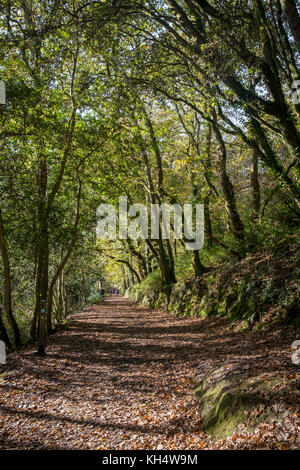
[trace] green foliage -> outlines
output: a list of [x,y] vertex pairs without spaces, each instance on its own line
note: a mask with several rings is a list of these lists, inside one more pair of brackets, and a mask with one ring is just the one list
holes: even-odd
[[162,286],[162,281],[161,276],[159,271],[158,270],[149,274],[141,283],[138,287],[139,291],[143,293],[144,294],[148,294],[154,292],[158,292],[161,290]]
[[184,252],[177,256],[175,263],[175,268],[177,276],[178,281],[183,280],[192,275],[193,275],[192,257],[190,252]]
[[104,298],[105,297],[98,292],[93,292],[87,299],[87,303],[91,305],[94,304],[98,304],[103,302]]
[[[263,252],[280,253],[287,237],[299,237],[299,109],[290,98],[290,87],[298,72],[297,39],[293,36],[288,17],[283,22],[279,6],[268,2],[234,2],[203,2],[201,9],[186,6],[188,2],[148,2],[147,11],[143,2],[132,11],[130,2],[90,2],[66,8],[61,2],[28,0],[15,6],[4,2],[0,25],[1,57],[0,78],[6,82],[7,104],[0,106],[0,193],[4,235],[1,239],[1,250],[7,248],[10,269],[0,266],[0,283],[11,302],[23,339],[28,339],[30,322],[41,298],[49,296],[53,301],[53,324],[63,320],[68,313],[78,310],[93,297],[96,282],[131,289],[138,298],[154,305],[169,303],[171,286],[174,292],[193,279],[197,270],[193,257],[171,233],[171,240],[95,241],[96,209],[103,202],[118,206],[118,196],[127,194],[130,203],[166,203],[171,204],[200,203],[205,205],[205,244],[199,255],[207,291],[201,294],[200,306],[193,288],[180,304],[186,314],[207,314],[213,310],[246,321],[255,313],[258,301],[249,273],[243,288],[238,282],[229,288],[227,284],[216,287],[219,272],[244,257],[258,256]],[[294,301],[282,294],[283,286],[267,280],[267,270],[261,279],[263,302],[275,302],[287,313]],[[44,288],[41,292],[40,273],[47,273]],[[217,295],[212,298],[207,292],[214,287]],[[298,279],[299,266],[295,264],[294,279]],[[5,324],[12,338],[12,328],[5,318]]]

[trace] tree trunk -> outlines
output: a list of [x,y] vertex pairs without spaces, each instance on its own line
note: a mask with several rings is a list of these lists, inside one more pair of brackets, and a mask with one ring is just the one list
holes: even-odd
[[4,276],[4,306],[6,315],[9,323],[12,329],[13,339],[16,348],[19,348],[22,344],[19,327],[13,314],[12,307],[12,295],[11,286],[10,265],[8,251],[6,242],[5,238],[4,227],[1,208],[0,209],[0,245],[3,264]]
[[199,252],[198,250],[194,250],[193,253],[193,265],[194,269],[195,277],[199,277],[206,272],[207,272],[207,268],[203,265],[200,259]]
[[[235,196],[234,192],[234,188],[228,176],[226,168],[227,154],[225,143],[222,136],[217,124],[214,122],[213,127],[214,132],[218,145],[218,162],[220,178],[221,185],[225,201],[225,206],[228,217],[230,230],[233,235],[239,243],[242,250],[243,248],[245,238],[244,227],[237,210]],[[215,114],[215,120],[216,118],[216,112]]]
[[204,221],[205,227],[206,243],[207,247],[211,247],[213,243],[212,241],[213,235],[211,220],[210,213],[210,192],[208,195],[204,197]]
[[37,341],[38,349],[36,355],[41,357],[45,356],[46,338],[46,301],[42,299],[41,305],[41,309],[38,318],[38,343]]
[[[157,222],[159,225],[159,233],[157,243],[157,251],[149,240],[146,239],[146,243],[154,255],[157,261],[161,274],[163,284],[166,286],[167,296],[169,296],[171,285],[177,282],[176,280],[173,257],[170,248],[170,243],[167,247],[168,253],[167,254],[162,236],[161,221],[160,213]],[[162,202],[164,193],[163,186],[163,177],[160,152],[154,133],[152,126],[149,130],[152,144],[155,153],[157,170],[157,174],[159,193],[159,197],[156,193],[151,173],[149,160],[146,149],[146,145],[141,135],[140,140],[143,162],[144,162],[150,195],[150,202],[153,204]],[[149,119],[144,109],[144,112],[149,129]],[[170,259],[168,259],[168,255],[169,253]]]
[[1,304],[0,306],[0,340],[4,341],[8,349],[12,349],[12,345],[10,339],[6,330],[5,325],[2,318],[2,313]]
[[260,210],[260,186],[259,182],[258,165],[258,155],[257,151],[254,150],[252,156],[252,164],[250,181],[252,192],[252,219],[257,220],[259,216]]
[[37,176],[37,183],[39,192],[38,215],[37,238],[37,247],[36,251],[37,255],[36,283],[35,290],[35,306],[31,329],[31,337],[38,337],[38,348],[37,355],[42,356],[45,354],[46,337],[45,328],[46,321],[45,316],[46,302],[48,290],[48,278],[49,256],[49,244],[48,229],[49,211],[47,207],[47,202],[46,198],[47,190],[47,162],[45,156],[41,154],[39,162],[39,166]]
[[[67,251],[65,256],[62,258],[60,263],[56,270],[56,271],[49,285],[47,297],[47,330],[48,334],[52,333],[52,309],[53,291],[56,283],[60,276],[70,257],[74,248],[76,241],[77,237],[77,233],[76,231],[72,241]],[[82,270],[83,288],[84,303],[86,302],[85,293],[85,280],[83,271]],[[75,231],[77,228],[77,223],[75,226]],[[79,213],[78,215],[78,221],[79,219]]]
[[287,21],[292,32],[299,54],[300,52],[300,20],[295,0],[280,0],[281,2],[282,9],[285,15]]
[[37,312],[37,326],[38,346],[38,350],[37,355],[41,356],[45,356],[46,338],[46,310],[48,290],[48,270],[49,266],[48,237],[48,232],[43,232],[45,237],[42,242],[40,248],[41,271],[41,275],[40,279],[38,297],[39,301],[37,302],[39,306],[39,310]]
[[257,151],[260,158],[274,173],[282,182],[284,182],[287,188],[292,195],[296,204],[300,209],[300,190],[299,185],[295,182],[282,165],[277,159],[276,154],[274,151],[262,126],[256,119],[251,119],[252,132],[255,140],[250,142],[254,151]]

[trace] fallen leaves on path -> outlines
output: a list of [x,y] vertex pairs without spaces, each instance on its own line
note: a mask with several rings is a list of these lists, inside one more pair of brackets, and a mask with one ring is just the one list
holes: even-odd
[[299,434],[299,402],[288,399],[286,421],[261,424],[252,434],[244,433],[242,428],[229,438],[216,442],[209,440],[202,429],[199,407],[194,391],[201,374],[217,361],[234,363],[242,357],[244,363],[255,364],[260,373],[286,375],[288,381],[295,382],[298,376],[289,358],[289,346],[296,337],[292,328],[275,329],[270,333],[236,333],[225,319],[213,318],[205,319],[177,317],[169,313],[147,309],[123,298],[111,298],[101,305],[90,307],[70,318],[68,328],[50,337],[46,357],[42,359],[33,355],[35,349],[31,346],[9,356],[7,365],[0,367],[0,391],[0,449],[169,449],[294,448]]

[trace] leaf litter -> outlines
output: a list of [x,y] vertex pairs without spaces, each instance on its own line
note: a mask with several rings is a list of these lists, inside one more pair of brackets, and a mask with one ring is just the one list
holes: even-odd
[[[46,357],[42,359],[34,356],[35,348],[31,344],[20,351],[10,354],[6,365],[0,367],[0,449],[90,449],[94,450],[161,449],[195,450],[200,449],[288,449],[299,448],[299,367],[291,363],[289,346],[295,339],[295,330],[288,326],[278,326],[266,331],[248,332],[236,332],[227,319],[215,317],[205,319],[175,316],[170,313],[148,309],[126,299],[112,297],[103,304],[85,308],[82,312],[69,317],[68,327],[49,337]],[[279,415],[273,422],[259,424],[251,433],[245,430],[245,425],[241,424],[232,436],[215,442],[203,432],[200,408],[194,390],[203,374],[218,363],[223,364],[225,370],[248,370],[262,377],[285,377],[287,385],[283,401],[274,389],[265,398]],[[251,421],[251,416],[245,416],[245,420]],[[259,408],[252,413],[262,413]]]

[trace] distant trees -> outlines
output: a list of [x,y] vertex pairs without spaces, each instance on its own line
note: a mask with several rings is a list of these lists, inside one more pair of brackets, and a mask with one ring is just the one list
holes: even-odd
[[[1,302],[0,335],[17,348],[28,334],[29,312],[31,337],[46,337],[68,312],[68,294],[79,308],[87,300],[89,287],[98,274],[121,277],[126,287],[134,282],[142,282],[157,271],[167,296],[180,276],[192,275],[200,278],[218,260],[242,257],[287,232],[296,233],[300,214],[299,158],[300,142],[299,126],[300,106],[292,97],[294,82],[299,79],[299,14],[295,1],[164,0],[125,2],[114,1],[76,2],[70,5],[60,1],[30,1],[16,3],[6,0],[1,7],[0,33],[1,79],[6,81],[7,103],[0,106],[0,195]],[[158,239],[95,241],[96,208],[102,202],[117,204],[119,195],[127,195],[129,201],[150,204],[203,203],[205,212],[205,244],[203,250],[186,253],[183,240],[176,240],[172,228],[170,240],[163,239],[161,226]],[[45,306],[45,323],[41,325],[41,309]]]

